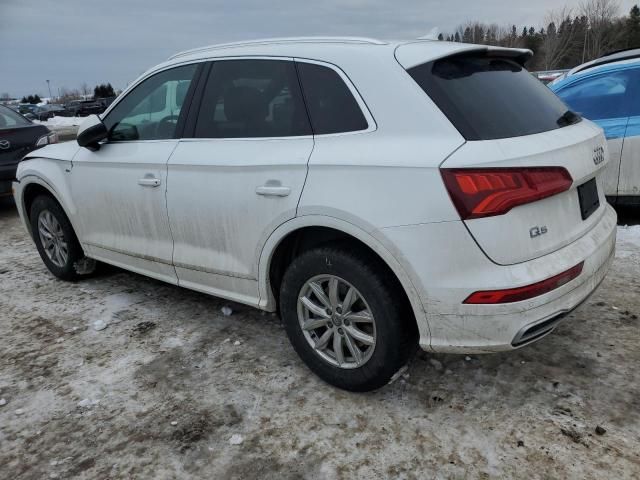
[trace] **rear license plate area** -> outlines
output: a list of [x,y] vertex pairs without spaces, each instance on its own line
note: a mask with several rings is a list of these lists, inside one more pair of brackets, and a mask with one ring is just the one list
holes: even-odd
[[582,220],[586,220],[591,214],[597,210],[600,204],[599,200],[596,179],[594,178],[577,187]]

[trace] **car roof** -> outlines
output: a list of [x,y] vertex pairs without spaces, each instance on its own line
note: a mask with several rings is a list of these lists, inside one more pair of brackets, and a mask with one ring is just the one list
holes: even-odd
[[[356,57],[361,53],[386,50],[392,55],[403,47],[407,47],[405,57],[424,56],[422,62],[450,55],[459,52],[476,50],[499,51],[516,58],[529,58],[532,54],[530,50],[522,49],[512,49],[426,39],[400,40],[381,40],[363,37],[288,37],[262,39],[213,45],[187,50],[173,55],[163,64],[157,67],[164,66],[168,64],[180,63],[218,57],[247,56],[283,56],[314,59],[324,61],[331,61],[349,54]],[[398,60],[405,68],[409,67],[398,56]]]

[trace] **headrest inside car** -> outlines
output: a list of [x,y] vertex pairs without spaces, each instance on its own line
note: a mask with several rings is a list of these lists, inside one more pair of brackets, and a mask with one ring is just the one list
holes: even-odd
[[228,88],[224,95],[224,112],[228,121],[247,123],[263,122],[268,114],[268,104],[264,96],[258,89],[247,86],[236,86]]

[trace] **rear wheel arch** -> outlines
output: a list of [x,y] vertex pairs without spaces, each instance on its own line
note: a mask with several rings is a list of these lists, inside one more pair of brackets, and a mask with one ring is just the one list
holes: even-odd
[[354,249],[365,254],[389,275],[398,288],[398,292],[413,314],[413,323],[417,325],[421,337],[430,336],[425,313],[416,289],[401,265],[377,239],[350,223],[329,217],[324,217],[315,221],[299,217],[282,226],[269,239],[264,247],[259,266],[259,280],[261,292],[261,305],[268,310],[275,310],[278,304],[279,289],[285,270],[294,258],[304,252],[320,246],[340,245],[349,250]]

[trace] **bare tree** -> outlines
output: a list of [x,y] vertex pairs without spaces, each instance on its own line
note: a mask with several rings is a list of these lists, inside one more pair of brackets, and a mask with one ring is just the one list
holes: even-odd
[[557,10],[553,10],[548,13],[545,18],[545,22],[547,26],[546,34],[542,40],[542,62],[545,70],[550,70],[558,67],[562,61],[570,52],[574,45],[575,39],[575,24],[571,20],[572,10],[566,7]]
[[596,58],[602,55],[612,48],[621,33],[619,29],[614,28],[614,23],[618,17],[619,9],[619,4],[618,0],[585,0],[581,6],[581,12],[587,20],[588,26],[585,36],[583,55],[583,59],[591,59]]
[[92,91],[91,89],[85,81],[81,86],[80,89],[82,93],[82,95],[86,97],[92,93]]

